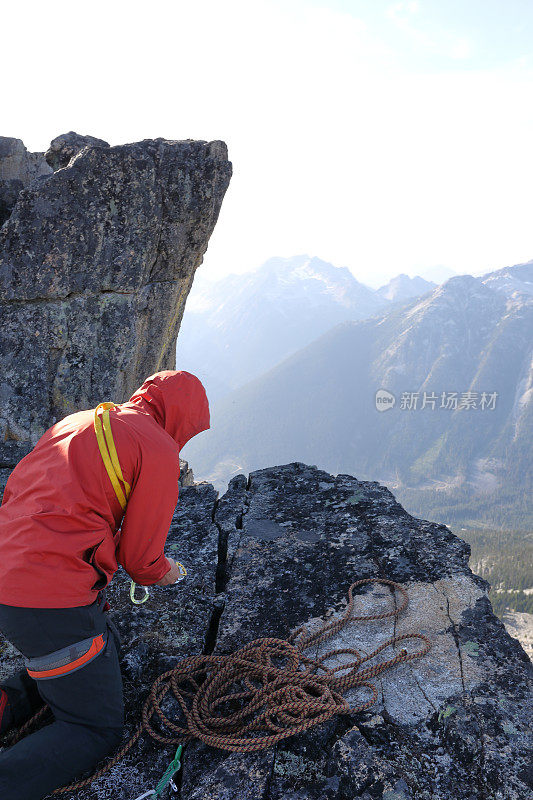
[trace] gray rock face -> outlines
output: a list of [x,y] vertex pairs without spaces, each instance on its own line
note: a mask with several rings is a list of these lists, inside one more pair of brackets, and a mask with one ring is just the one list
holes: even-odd
[[8,218],[18,198],[20,191],[38,176],[48,174],[52,171],[50,166],[46,163],[43,153],[32,153],[28,152],[22,141],[18,139],[7,137],[0,137],[0,226]]
[[[0,467],[14,466],[52,423],[65,415],[110,399],[121,402],[153,371],[175,367],[175,343],[187,295],[213,229],[232,173],[224,142],[150,140],[114,147],[88,137],[69,134],[54,140],[46,158],[58,169],[54,173],[39,153],[37,178],[24,184],[8,218],[0,230]],[[3,146],[9,154],[3,160],[6,175],[22,175],[26,161],[17,139]]]
[[[511,638],[493,613],[486,594],[487,584],[467,569],[469,547],[443,526],[410,517],[385,487],[346,475],[333,476],[298,462],[236,477],[220,500],[207,482],[183,488],[168,538],[168,550],[189,567],[189,578],[175,589],[152,589],[149,601],[139,608],[129,604],[125,574],[119,575],[108,591],[114,618],[122,633],[128,733],[133,731],[152,680],[183,658],[204,651],[225,654],[255,638],[265,636],[285,637],[298,626],[322,624],[343,612],[348,585],[359,578],[385,577],[402,583],[409,591],[409,607],[396,619],[351,624],[328,643],[328,649],[346,646],[368,653],[394,633],[422,632],[433,641],[427,656],[398,666],[376,678],[379,701],[365,712],[335,718],[305,734],[288,739],[271,748],[252,754],[226,753],[194,741],[186,745],[177,798],[193,800],[441,800],[522,800],[532,792],[527,725],[531,717],[531,664],[517,641]],[[67,800],[131,800],[154,787],[174,755],[174,747],[163,748],[145,737],[121,762],[86,790],[64,795]],[[395,601],[389,588],[376,586],[358,592],[354,614],[391,610]],[[3,675],[17,663],[16,653],[8,647],[1,666]],[[347,697],[354,706],[363,699],[362,688]],[[391,647],[374,659],[387,658],[394,652]]]
[[103,140],[90,136],[83,136],[71,131],[71,132],[61,135],[52,140],[49,148],[45,155],[46,161],[54,171],[61,168],[66,167],[73,157],[83,150],[86,146],[96,146],[109,147],[109,144]]
[[194,477],[192,469],[189,467],[188,462],[180,458],[179,465],[180,463],[180,474],[178,482],[180,486],[189,486],[194,485]]

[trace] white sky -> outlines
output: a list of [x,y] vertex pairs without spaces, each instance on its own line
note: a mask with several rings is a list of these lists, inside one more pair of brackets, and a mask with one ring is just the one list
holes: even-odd
[[378,0],[145,0],[20,2],[2,10],[4,75],[1,104],[1,134],[21,138],[32,151],[46,149],[50,140],[68,129],[97,136],[115,144],[152,137],[225,139],[235,172],[202,268],[212,276],[252,269],[272,255],[311,254],[350,268],[356,277],[375,286],[401,271],[413,274],[438,264],[474,274],[532,258],[533,112],[533,17],[531,0],[426,0],[402,2]]

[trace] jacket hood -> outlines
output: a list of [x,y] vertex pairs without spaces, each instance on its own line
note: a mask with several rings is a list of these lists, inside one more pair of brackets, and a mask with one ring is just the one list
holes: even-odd
[[167,370],[156,373],[146,379],[140,388],[133,393],[127,404],[132,405],[150,414],[176,442],[180,450],[192,437],[210,427],[209,405],[205,390],[200,380],[194,375],[188,372]]

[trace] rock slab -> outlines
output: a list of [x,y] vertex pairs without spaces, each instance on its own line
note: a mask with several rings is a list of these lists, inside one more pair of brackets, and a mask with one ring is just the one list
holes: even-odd
[[100,140],[71,133],[54,140],[47,154],[28,154],[20,140],[0,139],[0,199],[6,218],[0,230],[0,467],[11,468],[27,453],[51,424],[68,414],[106,400],[123,401],[154,371],[175,367],[175,341],[196,268],[201,264],[232,174],[224,142],[150,140],[112,147]]
[[[366,654],[395,633],[422,632],[433,641],[426,657],[400,665],[376,678],[378,702],[365,712],[334,718],[311,731],[254,754],[227,753],[193,741],[186,746],[176,797],[191,800],[520,800],[531,796],[531,662],[492,612],[485,582],[468,569],[469,547],[444,526],[411,517],[384,486],[347,475],[333,476],[299,462],[235,477],[221,499],[210,484],[199,483],[182,488],[168,539],[168,551],[189,567],[189,579],[174,590],[153,589],[147,604],[136,608],[129,603],[126,575],[120,574],[108,591],[122,639],[128,733],[134,729],[142,702],[156,676],[187,656],[204,652],[229,653],[256,637],[285,637],[298,626],[318,626],[344,612],[348,584],[361,578],[384,577],[404,584],[409,594],[409,607],[396,619],[350,624],[327,647],[354,647]],[[175,752],[144,738],[122,762],[84,791],[64,796],[66,800],[132,800],[155,786]],[[396,600],[389,588],[375,585],[356,593],[356,615],[392,609]],[[20,662],[9,646],[2,657],[2,675]],[[355,705],[363,699],[362,689],[347,698]]]

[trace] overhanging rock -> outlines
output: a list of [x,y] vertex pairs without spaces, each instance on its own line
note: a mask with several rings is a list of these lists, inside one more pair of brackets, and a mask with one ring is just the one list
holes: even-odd
[[150,140],[113,147],[99,140],[70,133],[55,140],[46,156],[56,169],[54,173],[41,154],[28,154],[20,140],[0,140],[0,181],[5,176],[9,216],[0,229],[0,467],[13,467],[53,422],[77,410],[93,407],[103,400],[124,401],[149,373],[175,367],[175,341],[196,268],[201,264],[232,173],[224,142]]
[[[298,626],[330,620],[343,611],[348,584],[362,577],[385,577],[404,584],[411,602],[398,619],[351,624],[330,647],[353,646],[366,654],[395,632],[421,632],[430,637],[433,647],[425,657],[396,667],[377,678],[378,702],[366,712],[336,718],[304,734],[254,754],[229,754],[193,741],[186,745],[178,797],[189,800],[426,800],[522,800],[531,793],[529,722],[531,718],[531,665],[525,653],[492,612],[484,581],[472,574],[467,565],[469,547],[443,526],[410,517],[385,487],[346,475],[334,476],[296,462],[235,478],[224,496],[218,500],[211,484],[199,483],[182,489],[168,540],[168,551],[189,566],[189,579],[175,589],[153,589],[148,603],[138,608],[129,604],[126,577],[120,574],[108,592],[124,642],[123,667],[126,693],[128,736],[135,728],[143,701],[154,679],[182,658],[205,651],[226,654],[259,636],[285,637]],[[89,788],[64,796],[68,800],[132,800],[155,786],[175,752],[144,738],[119,764]],[[395,601],[390,589],[379,586],[358,593],[355,614],[389,610]],[[10,646],[4,655],[1,672],[7,673],[19,662]],[[351,699],[355,705],[363,697],[358,691]]]

